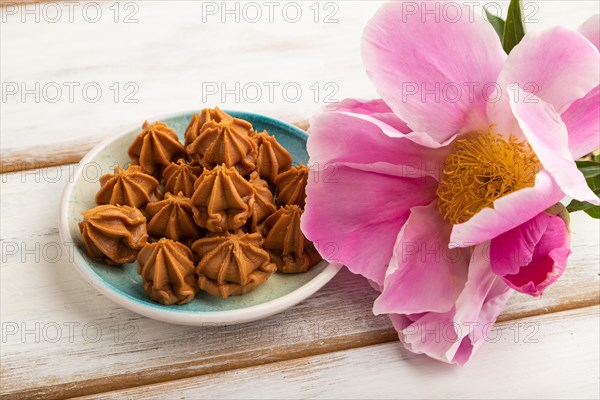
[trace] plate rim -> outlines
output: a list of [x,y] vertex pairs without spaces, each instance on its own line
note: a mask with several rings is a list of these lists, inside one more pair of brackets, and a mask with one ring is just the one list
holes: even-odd
[[[299,303],[309,297],[321,288],[335,276],[343,266],[338,263],[323,261],[327,264],[323,270],[309,281],[298,288],[279,297],[260,304],[231,310],[202,312],[160,308],[140,302],[131,298],[125,292],[121,293],[117,291],[89,267],[80,250],[76,248],[73,252],[73,256],[70,262],[87,282],[107,298],[123,307],[143,316],[153,319],[174,324],[197,326],[209,323],[243,323],[263,319],[283,311]],[[68,247],[76,242],[69,232],[69,223],[68,208],[70,199],[76,183],[82,174],[84,165],[89,162],[111,143],[134,130],[139,128],[139,124],[111,135],[97,144],[79,161],[73,176],[66,185],[61,196],[59,214],[59,233],[62,245],[67,252],[72,250]],[[224,110],[227,112],[251,115],[286,127],[302,138],[308,138],[307,133],[292,124],[264,115],[244,111]],[[146,120],[161,121],[199,112],[195,110],[178,112],[148,119]]]

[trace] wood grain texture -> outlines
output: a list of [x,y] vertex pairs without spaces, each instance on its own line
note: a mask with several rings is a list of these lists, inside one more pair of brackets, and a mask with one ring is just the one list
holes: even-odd
[[[360,39],[364,25],[382,1],[337,1],[326,9],[323,1],[316,19],[311,2],[300,2],[302,17],[297,23],[287,22],[282,13],[285,1],[275,10],[271,23],[267,8],[261,7],[262,18],[254,24],[244,18],[240,2],[239,23],[235,15],[223,16],[221,6],[213,15],[202,9],[211,2],[189,1],[146,1],[120,2],[116,16],[113,1],[101,2],[101,19],[94,23],[86,21],[83,12],[84,3],[77,3],[71,23],[67,7],[61,6],[62,17],[53,23],[43,10],[44,4],[26,6],[38,12],[23,15],[24,6],[20,6],[14,15],[5,15],[6,21],[1,24],[2,57],[0,63],[3,84],[16,84],[16,93],[6,95],[0,110],[0,146],[5,153],[29,154],[33,162],[45,146],[64,146],[70,141],[77,143],[95,143],[108,135],[157,116],[214,105],[271,115],[287,121],[297,121],[311,116],[325,104],[348,97],[371,99],[378,95],[365,74],[361,58]],[[557,24],[575,28],[598,10],[598,1],[532,2],[527,14],[529,31],[541,30]],[[299,87],[301,92],[297,97],[292,88],[286,96],[282,90],[287,84]],[[86,84],[101,88],[101,94],[96,102],[95,89],[90,86],[88,95],[82,93]],[[492,1],[506,10],[507,0]],[[61,89],[61,96],[56,100],[55,85]],[[261,94],[251,90],[257,83]],[[474,9],[480,14],[483,2]],[[266,83],[274,87],[272,96]],[[125,8],[126,3],[132,3],[136,6]],[[213,83],[219,88],[212,94]],[[73,96],[67,84],[73,86]]]
[[[190,377],[326,353],[396,340],[396,334],[386,317],[373,317],[370,308],[376,294],[364,280],[344,270],[318,293],[288,311],[259,322],[227,327],[209,326],[199,328],[170,325],[141,317],[114,304],[90,287],[73,268],[66,253],[56,254],[59,244],[57,225],[57,211],[64,184],[73,176],[74,165],[2,174],[1,216],[2,264],[0,271],[0,313],[4,326],[1,354],[2,393],[15,397],[55,398],[96,393],[121,388]],[[581,214],[573,214],[573,254],[566,274],[539,299],[514,295],[501,317],[503,321],[595,304],[600,301],[598,271],[599,259],[597,244],[600,239],[598,223]],[[57,339],[57,325],[61,331]]]
[[[313,114],[326,103],[352,96],[375,97],[376,93],[363,71],[360,58],[360,36],[364,25],[381,1],[335,2],[337,6],[329,10],[321,7],[317,23],[310,2],[299,2],[302,18],[296,23],[287,22],[282,13],[285,1],[273,12],[272,23],[265,7],[261,6],[262,18],[254,24],[241,15],[243,3],[239,2],[240,16],[230,15],[222,23],[221,2],[169,1],[136,1],[134,7],[125,9],[125,2],[120,3],[118,20],[115,24],[114,2],[100,2],[102,17],[96,24],[86,21],[83,16],[83,3],[75,9],[73,22],[69,22],[66,9],[58,22],[50,23],[41,11],[39,22],[35,21],[36,14],[26,15],[23,23],[21,9],[14,15],[8,15],[2,26],[2,81],[16,84],[16,94],[7,96],[0,110],[2,125],[1,147],[6,151],[16,152],[34,146],[60,145],[69,140],[81,142],[97,142],[107,135],[157,116],[215,105],[270,115],[288,121],[302,120]],[[219,7],[214,15],[203,10],[208,2]],[[63,95],[54,103],[55,82]],[[327,24],[323,19],[333,12],[336,21]],[[100,87],[101,94],[97,100],[93,87]],[[72,102],[69,93],[70,81],[74,84]],[[89,97],[83,94],[84,85],[89,85]],[[130,24],[123,20],[133,12]],[[33,94],[26,94],[22,89],[33,90]],[[38,50],[23,52],[27,47]]]
[[13,7],[13,6],[26,4],[33,3],[41,3],[40,1],[32,0],[0,0],[0,7]]
[[[534,398],[582,398],[597,399],[599,395],[599,371],[597,359],[600,350],[599,343],[598,306],[566,312],[502,323],[488,335],[488,342],[473,360],[464,368],[437,363],[423,356],[410,353],[396,343],[383,344],[271,364],[239,371],[232,371],[93,396],[97,399],[137,398],[142,399],[166,398],[189,399],[206,398],[233,398],[256,399],[270,398],[287,399],[314,398],[375,398],[379,399],[416,398],[433,399],[464,398]],[[560,368],[565,364],[576,365],[581,368]],[[555,368],[561,369],[558,376]]]
[[81,143],[68,143],[44,146],[35,146],[20,150],[14,151],[4,151],[0,158],[0,173],[7,173],[19,171],[37,169],[76,163],[98,143],[94,141]]

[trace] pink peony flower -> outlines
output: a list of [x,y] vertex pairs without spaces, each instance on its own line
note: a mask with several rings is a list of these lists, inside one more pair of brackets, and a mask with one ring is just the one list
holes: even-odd
[[327,108],[312,120],[308,148],[314,173],[322,173],[309,180],[303,230],[319,249],[336,249],[323,257],[343,263],[353,272],[364,276],[382,291],[374,306],[375,314],[389,314],[406,348],[446,362],[464,364],[484,341],[485,336],[512,293],[511,288],[537,296],[563,272],[569,252],[568,227],[561,218],[544,212],[566,196],[599,204],[573,160],[599,148],[599,94],[600,58],[593,40],[598,37],[598,24],[585,23],[580,33],[561,28],[527,34],[507,57],[491,25],[458,3],[463,16],[453,20],[415,9],[415,3],[394,2],[384,5],[366,27],[363,39],[363,59],[369,76],[383,99],[371,101],[347,100]]
[[567,259],[571,252],[570,247],[570,237],[567,223],[563,217],[549,214],[544,212],[513,229],[502,234],[490,241],[490,259],[493,272],[502,277],[506,284],[517,291],[535,296],[540,296],[545,288],[557,280],[565,270]]

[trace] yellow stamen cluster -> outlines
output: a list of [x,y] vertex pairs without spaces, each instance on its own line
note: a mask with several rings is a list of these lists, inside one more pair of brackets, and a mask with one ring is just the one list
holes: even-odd
[[438,210],[444,218],[453,224],[464,223],[485,207],[492,207],[496,199],[523,188],[534,186],[536,175],[540,168],[539,160],[526,141],[520,141],[511,134],[507,140],[501,135],[493,133],[493,125],[488,132],[476,132],[456,141],[454,149],[445,162],[443,172],[437,192],[438,202]]

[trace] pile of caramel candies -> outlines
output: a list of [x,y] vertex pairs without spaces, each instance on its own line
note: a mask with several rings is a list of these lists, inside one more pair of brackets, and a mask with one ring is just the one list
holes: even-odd
[[175,131],[162,122],[146,123],[127,151],[132,161],[126,170],[116,166],[114,173],[101,176],[101,187],[96,196],[97,207],[82,213],[84,219],[79,225],[87,254],[92,258],[117,265],[136,261],[148,298],[166,305],[183,304],[191,301],[199,290],[225,298],[232,295],[243,295],[267,280],[274,272],[291,273],[305,272],[321,260],[313,244],[305,238],[299,226],[305,200],[305,188],[308,178],[308,168],[304,165],[292,166],[292,158],[288,151],[266,132],[256,132],[248,121],[236,118],[216,108],[205,109],[198,115],[194,115],[185,132],[185,144],[181,144]]

